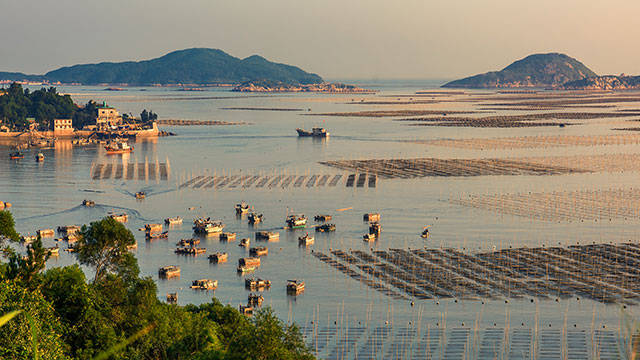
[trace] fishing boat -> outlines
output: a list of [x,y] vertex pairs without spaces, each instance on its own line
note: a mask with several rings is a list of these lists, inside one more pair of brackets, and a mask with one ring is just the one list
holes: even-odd
[[146,233],[146,237],[148,240],[167,239],[168,237],[168,231],[163,231],[165,232],[158,232],[154,233],[152,232],[148,232]]
[[186,247],[177,247],[175,251],[176,254],[189,255],[197,255],[206,253],[206,248]]
[[272,281],[263,279],[257,278],[247,278],[245,281],[245,287],[249,289],[255,290],[256,289],[263,289],[270,288],[271,284],[271,282]]
[[9,154],[10,159],[22,159],[24,158],[24,154],[22,152],[18,151],[17,151]]
[[50,256],[58,256],[59,254],[59,247],[57,246],[53,247],[45,248]]
[[216,252],[216,253],[209,255],[208,258],[211,262],[218,263],[222,263],[227,261],[228,259],[228,254],[225,252]]
[[70,225],[66,226],[58,226],[56,231],[62,235],[71,235],[75,234],[80,231],[81,227],[76,225]]
[[160,232],[163,230],[163,225],[158,223],[156,224],[146,224],[144,225],[144,229],[147,233],[151,233]]
[[173,265],[170,265],[162,267],[159,270],[159,277],[169,279],[167,278],[178,277],[180,276],[180,268],[177,266]]
[[168,304],[177,304],[178,298],[178,294],[176,293],[167,293],[166,300]]
[[220,240],[223,241],[235,241],[236,237],[236,233],[228,232],[224,232],[220,234]]
[[36,232],[40,237],[51,237],[55,235],[55,233],[53,229],[41,229]]
[[146,197],[146,193],[144,191],[140,191],[135,194],[135,198],[138,199],[144,199]]
[[238,261],[238,265],[237,270],[242,273],[246,272],[253,271],[259,267],[261,263],[259,258],[251,257],[247,257],[249,258],[240,258]]
[[127,222],[128,220],[128,215],[125,213],[121,213],[123,214],[111,214],[110,217],[118,222],[123,223]]
[[368,233],[364,235],[363,236],[363,240],[368,242],[375,241],[377,237],[375,236],[377,235]]
[[85,199],[84,201],[83,199],[82,205],[86,207],[93,207],[95,206],[95,202],[94,201]]
[[267,231],[259,231],[255,233],[255,239],[258,240],[275,241],[279,240],[279,233],[275,232]]
[[286,289],[287,289],[287,293],[293,295],[297,295],[305,291],[305,282],[297,279],[292,279],[294,280],[287,280],[287,284]]
[[25,235],[27,236],[22,236],[20,237],[20,241],[27,245],[36,240],[37,238],[37,236],[33,235]]
[[264,300],[264,297],[261,295],[252,293],[248,295],[248,305],[253,307],[257,307],[261,306]]
[[314,217],[314,221],[319,222],[324,222],[328,221],[332,219],[332,216],[330,215],[317,215]]
[[209,219],[211,218],[204,219],[200,218],[195,220],[194,219],[194,224],[193,228],[194,232],[199,233],[206,234],[221,233],[225,225],[221,222],[216,222]]
[[118,154],[129,153],[133,152],[134,148],[131,146],[125,141],[120,140],[116,140],[114,141],[110,141],[105,147],[107,155],[108,154]]
[[240,247],[246,247],[250,246],[250,239],[248,238],[245,238],[241,239],[241,240],[239,244]]
[[196,280],[192,281],[192,283],[191,288],[197,290],[215,290],[218,286],[218,281],[216,280],[204,279],[198,279],[200,280]]
[[370,222],[379,222],[381,217],[379,213],[367,213],[363,215],[363,221]]
[[314,237],[309,235],[308,233],[298,238],[299,244],[299,245],[304,246],[306,246],[314,244]]
[[43,153],[39,153],[35,156],[35,160],[38,162],[43,162],[45,158],[44,154]]
[[164,222],[169,225],[176,225],[181,224],[183,223],[183,219],[180,217],[179,216],[172,218],[168,218],[164,219]]
[[380,223],[376,222],[372,223],[371,223],[369,227],[369,233],[374,235],[379,236],[382,230],[382,227]]
[[335,224],[329,223],[327,223],[316,227],[316,232],[332,232],[336,231],[336,227]]
[[249,212],[249,205],[243,201],[240,203],[235,205],[235,210],[237,215],[240,215],[245,214]]
[[263,221],[263,214],[250,213],[248,216],[248,223],[251,224],[257,224]]
[[323,128],[313,128],[312,131],[307,131],[303,129],[299,128],[296,129],[299,137],[319,137],[323,138],[328,137],[330,133],[325,129]]
[[176,245],[180,247],[190,246],[193,247],[199,244],[200,243],[200,239],[193,238],[191,239],[181,239]]
[[252,316],[253,314],[254,308],[250,306],[245,306],[241,304],[239,306],[239,312],[246,316]]
[[268,254],[268,248],[266,247],[252,247],[254,248],[250,248],[249,254],[252,256],[258,257],[261,256],[267,256]]
[[430,226],[425,226],[421,234],[421,237],[426,239],[427,238],[428,238],[430,234],[429,235],[429,231],[428,227]]
[[303,215],[289,215],[286,220],[286,223],[289,229],[298,229],[306,227],[307,218]]

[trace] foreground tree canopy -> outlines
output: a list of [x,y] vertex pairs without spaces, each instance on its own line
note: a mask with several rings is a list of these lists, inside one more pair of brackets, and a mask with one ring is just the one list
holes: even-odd
[[269,308],[262,309],[252,318],[245,317],[234,308],[224,305],[214,298],[210,304],[183,306],[171,305],[158,301],[156,285],[151,278],[140,278],[136,259],[125,248],[134,241],[133,234],[121,224],[107,218],[82,229],[77,253],[79,261],[92,267],[97,271],[93,281],[88,282],[82,269],[77,265],[50,269],[43,272],[41,267],[27,265],[46,261],[46,252],[40,251],[41,240],[35,241],[27,261],[15,263],[15,259],[0,263],[0,316],[16,310],[22,311],[0,328],[0,358],[5,359],[199,359],[313,359],[296,326],[283,324]]

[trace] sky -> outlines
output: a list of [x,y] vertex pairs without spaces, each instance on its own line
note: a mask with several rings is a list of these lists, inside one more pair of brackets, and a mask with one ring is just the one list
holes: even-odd
[[552,52],[565,53],[579,60],[599,74],[640,74],[640,25],[637,20],[640,9],[640,1],[632,0],[286,0],[0,0],[0,70],[40,74],[59,67],[81,63],[151,59],[174,50],[195,47],[218,48],[240,58],[258,54],[270,60],[295,65],[329,79],[450,79],[503,68],[513,61],[533,53]]

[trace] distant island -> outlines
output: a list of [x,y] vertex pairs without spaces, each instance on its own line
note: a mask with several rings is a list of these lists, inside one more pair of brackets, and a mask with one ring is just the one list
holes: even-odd
[[598,77],[595,73],[579,61],[564,54],[556,53],[536,54],[528,56],[511,64],[502,70],[485,73],[450,82],[444,85],[445,88],[498,88],[549,87],[558,88],[567,83],[589,78]]
[[294,66],[272,62],[260,56],[255,55],[242,59],[234,57],[219,49],[199,48],[192,48],[172,52],[158,58],[143,61],[109,62],[76,65],[60,68],[41,75],[29,75],[21,73],[0,72],[0,81],[8,82],[17,81],[91,85],[106,84],[146,86],[161,85],[178,85],[182,84],[201,85],[238,84],[250,81],[268,80],[290,85],[299,85],[323,83],[323,79],[318,75],[306,72]]
[[307,92],[330,93],[374,93],[375,91],[358,87],[353,85],[349,85],[340,83],[328,83],[306,84],[290,84],[274,81],[266,81],[251,81],[240,84],[232,89],[232,91],[241,92]]

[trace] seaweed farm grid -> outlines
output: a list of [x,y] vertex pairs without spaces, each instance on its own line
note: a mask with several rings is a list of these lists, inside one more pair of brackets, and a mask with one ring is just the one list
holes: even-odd
[[479,359],[483,360],[500,359],[628,359],[630,352],[626,339],[620,331],[607,329],[568,327],[557,328],[537,327],[502,327],[454,326],[450,327],[425,325],[419,322],[398,325],[388,324],[371,328],[361,324],[351,324],[335,322],[325,325],[310,323],[301,329],[307,344],[319,358],[328,360],[367,359],[417,360],[428,359],[457,359],[464,360]]
[[339,185],[349,188],[376,188],[378,176],[373,174],[358,173],[360,174],[326,174],[304,175],[288,174],[290,175],[242,175],[238,174],[222,175],[202,175],[194,176],[178,185],[179,189],[191,188],[189,189],[238,190],[250,188],[258,189],[291,188],[318,188],[325,187],[332,188]]
[[567,247],[508,248],[491,252],[467,253],[451,248],[433,249],[429,248],[376,250],[369,251],[331,249],[328,254],[314,250],[313,255],[319,260],[347,276],[385,295],[396,299],[421,300],[448,298],[477,300],[488,299],[542,299],[581,298],[603,303],[613,303],[634,305],[640,303],[640,243],[630,242],[616,245],[608,244],[574,245]]

